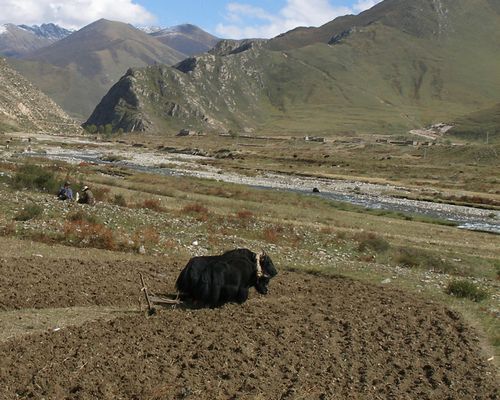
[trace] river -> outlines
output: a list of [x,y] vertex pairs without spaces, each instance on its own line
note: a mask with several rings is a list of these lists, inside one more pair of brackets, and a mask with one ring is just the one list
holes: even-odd
[[[456,224],[458,228],[500,234],[500,211],[488,210],[471,207],[461,206],[400,198],[389,195],[396,190],[405,193],[405,188],[355,181],[306,177],[290,174],[264,173],[254,176],[248,176],[222,170],[202,163],[208,158],[174,153],[163,153],[142,151],[122,151],[114,150],[111,154],[124,157],[123,161],[111,162],[103,161],[103,156],[110,153],[109,149],[103,150],[93,150],[83,149],[75,151],[47,145],[45,152],[36,152],[24,153],[23,156],[41,157],[73,163],[87,162],[98,164],[111,164],[139,171],[175,176],[188,176],[246,185],[268,190],[285,190],[352,204],[366,208],[399,212],[410,215],[418,215],[450,221]],[[320,191],[314,194],[312,188],[316,188]],[[165,169],[162,165],[169,164]]]

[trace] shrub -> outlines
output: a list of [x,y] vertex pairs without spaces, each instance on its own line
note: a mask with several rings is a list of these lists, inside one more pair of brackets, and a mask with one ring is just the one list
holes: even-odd
[[446,261],[440,257],[422,249],[403,247],[397,249],[393,255],[393,258],[396,263],[409,268],[418,267],[442,273],[451,273],[456,272],[456,267],[452,264]]
[[94,134],[97,132],[97,128],[96,125],[92,124],[88,125],[86,125],[85,124],[84,129],[87,133]]
[[194,213],[201,214],[208,214],[208,209],[204,206],[198,203],[192,203],[194,204],[189,204],[183,207],[182,212],[185,213],[190,214]]
[[43,213],[43,207],[40,206],[35,204],[31,204],[24,207],[24,209],[17,214],[14,218],[17,221],[26,221],[30,220],[39,216]]
[[155,199],[151,198],[149,199],[145,199],[140,207],[160,212],[165,211],[165,209],[161,206],[161,202],[159,199]]
[[42,231],[32,231],[28,233],[27,237],[31,240],[47,244],[51,244],[63,242],[64,237],[61,233]]
[[247,220],[254,219],[255,217],[254,213],[248,210],[241,210],[237,212],[236,211],[235,217],[241,220]]
[[102,162],[103,161],[110,162],[116,162],[121,161],[125,159],[123,156],[114,154],[108,154],[101,157]]
[[83,210],[78,210],[76,211],[71,213],[67,215],[66,219],[69,221],[76,222],[86,222],[92,224],[101,224],[101,220],[95,215],[87,212]]
[[476,302],[480,302],[488,297],[488,293],[484,290],[479,288],[469,281],[465,280],[456,280],[449,283],[446,289],[446,293],[460,298],[466,298],[472,300]]
[[12,221],[5,226],[1,228],[0,233],[1,236],[14,236],[16,233],[16,224]]
[[15,189],[32,189],[56,194],[59,188],[60,184],[55,175],[54,172],[34,164],[28,164],[21,166],[12,179],[11,184]]
[[87,221],[79,220],[75,221],[69,221],[65,223],[64,228],[65,241],[71,244],[82,247],[91,247],[103,249],[114,250],[116,247],[115,239],[112,230],[101,224],[91,223]]
[[151,226],[147,226],[142,228],[138,228],[135,232],[133,238],[134,243],[139,247],[140,244],[152,246],[150,245],[157,245],[160,240],[160,235],[156,228]]
[[208,220],[209,216],[209,212],[208,208],[198,203],[193,203],[195,204],[189,204],[183,207],[183,208],[180,213],[188,214],[192,215],[196,220],[201,222],[205,222]]
[[362,252],[369,249],[374,251],[378,253],[382,253],[386,251],[390,248],[390,244],[383,238],[379,236],[372,232],[360,232],[355,235],[354,238],[358,243],[358,250]]
[[346,240],[348,236],[347,233],[348,232],[342,231],[338,231],[340,232],[336,232],[336,238],[339,240]]
[[416,249],[408,248],[399,248],[394,255],[394,261],[398,264],[400,264],[406,267],[416,267],[420,265],[421,259],[421,254]]
[[97,187],[91,187],[92,192],[96,201],[104,202],[108,200],[110,189],[106,187],[95,186]]
[[[237,225],[242,228],[247,228],[252,224],[254,223],[256,218],[254,213],[248,210],[240,210],[235,213],[233,217],[229,218],[227,222],[231,221]],[[222,221],[222,225],[223,224],[227,221]]]
[[127,207],[127,203],[124,196],[121,194],[116,194],[114,195],[113,204],[123,207]]
[[263,232],[263,239],[268,242],[275,243],[277,243],[281,237],[283,232],[283,227],[277,226],[274,227],[269,227],[264,229]]

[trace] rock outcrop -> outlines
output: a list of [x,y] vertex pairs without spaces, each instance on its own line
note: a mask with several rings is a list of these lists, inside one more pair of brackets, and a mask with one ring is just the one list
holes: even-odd
[[0,59],[0,132],[16,131],[59,133],[73,133],[81,130],[77,123],[72,119],[54,102],[18,73],[9,67],[4,59]]
[[[134,70],[132,75],[123,78],[98,106],[88,123],[98,125],[112,124],[114,130],[142,129],[162,133],[169,131],[173,133],[180,129],[226,131],[264,131],[287,135],[326,135],[375,132],[396,134],[440,121],[451,121],[466,113],[490,106],[500,101],[500,76],[498,72],[498,44],[500,40],[500,15],[491,0],[478,0],[474,3],[464,0],[385,0],[371,9],[356,16],[341,17],[318,28],[298,28],[268,41],[258,40],[222,40],[207,54],[191,57],[171,67],[157,66]],[[127,98],[138,99],[130,103]]]

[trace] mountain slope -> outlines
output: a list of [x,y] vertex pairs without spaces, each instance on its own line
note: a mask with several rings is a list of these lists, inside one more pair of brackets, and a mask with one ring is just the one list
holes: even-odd
[[3,25],[0,25],[0,55],[8,57],[19,57],[30,52],[49,45],[54,41],[53,39],[41,36],[37,36],[34,32],[20,27],[13,24],[7,24]]
[[78,130],[79,128],[75,121],[71,119],[51,100],[18,73],[9,67],[4,59],[0,59],[0,131],[5,132],[16,130],[22,130],[28,132],[35,132],[39,131],[48,132],[65,132]]
[[72,32],[53,24],[43,24],[40,26],[34,25],[34,26],[6,24],[0,27],[0,55],[8,57],[20,57],[34,51],[49,45],[68,36]]
[[19,25],[19,27],[27,31],[32,32],[35,36],[48,39],[54,42],[63,39],[71,34],[73,31],[63,28],[57,25],[52,23],[44,24],[39,26],[37,25],[27,26],[29,25]]
[[215,46],[220,39],[204,31],[196,26],[189,24],[184,24],[149,33],[150,35],[166,45],[188,56],[199,54],[206,52]]
[[458,118],[453,122],[454,126],[450,132],[453,136],[470,141],[478,141],[491,143],[496,142],[500,142],[500,102],[492,107],[474,112],[465,116]]
[[128,24],[103,20],[99,20],[87,26],[65,38],[49,46],[23,56],[23,61],[12,61],[13,66],[50,96],[67,111],[76,116],[87,117],[91,112],[97,103],[117,79],[124,74],[129,67],[140,67],[156,63],[171,64],[183,59],[184,55],[174,50]]
[[500,51],[500,17],[494,0],[386,0],[364,14],[339,18],[319,28],[300,28],[266,42],[239,42],[223,41],[209,54],[188,59],[172,68],[158,66],[132,71],[115,85],[94,112],[87,123],[98,125],[112,123],[115,129],[141,129],[159,132],[184,126],[207,130],[240,129],[290,134],[367,132],[400,133],[412,128],[453,119],[500,101]]
[[318,28],[298,28],[270,40],[269,47],[274,50],[283,50],[301,47],[319,42],[324,43],[333,43],[346,37],[358,29],[375,24],[382,24],[414,37],[429,38],[447,34],[453,29],[452,25],[454,16],[450,14],[466,7],[466,0],[457,0],[453,3],[448,0],[429,0],[425,1],[419,0],[415,1],[401,0],[385,0],[368,10],[357,15],[349,15],[340,17]]

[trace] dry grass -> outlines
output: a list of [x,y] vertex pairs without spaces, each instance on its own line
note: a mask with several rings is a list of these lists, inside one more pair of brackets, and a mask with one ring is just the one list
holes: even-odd
[[112,203],[121,207],[127,207],[128,205],[128,204],[123,194],[115,194]]
[[[422,278],[429,269],[437,272],[465,274],[495,281],[497,274],[493,261],[500,259],[500,237],[450,227],[368,214],[340,208],[322,199],[290,193],[252,189],[248,187],[198,179],[142,174],[110,167],[104,177],[102,167],[85,166],[85,180],[93,188],[102,187],[110,204],[127,205],[121,200],[153,197],[151,204],[140,203],[138,207],[152,210],[120,209],[99,203],[91,215],[73,215],[64,222],[64,235],[51,235],[41,231],[23,237],[51,243],[62,243],[90,251],[97,247],[129,252],[125,257],[135,257],[131,252],[139,243],[152,246],[162,254],[185,262],[192,254],[191,243],[201,237],[204,251],[213,254],[231,246],[268,247],[273,248],[272,256],[280,268],[295,266],[314,269],[323,273],[343,273],[363,280],[377,283],[394,273],[396,264],[410,266],[391,284],[400,286],[403,290],[420,291]],[[385,172],[392,181],[434,187],[447,187],[452,181],[448,174],[454,168],[434,161],[422,169],[419,160],[403,157],[407,149],[396,149],[391,160],[378,161],[374,156],[387,152],[388,148],[370,149],[364,154],[333,148],[330,144],[312,149],[298,144],[293,152],[283,143],[274,148],[264,148],[259,156],[250,154],[243,160],[214,161],[239,171],[254,171],[255,167],[289,171],[289,164],[301,172],[334,177],[359,176],[366,180],[386,182]],[[457,181],[458,188],[484,174],[485,169],[465,166],[464,173]],[[470,313],[480,321],[494,305],[491,298],[480,304],[484,310],[474,308]],[[1,231],[9,236],[21,236],[22,223],[9,222]],[[422,295],[440,299],[449,298],[451,303],[460,301],[429,286]],[[10,221],[19,205],[2,204],[2,220]],[[96,250],[95,256],[110,257],[121,256],[117,251],[112,255]],[[332,258],[325,261],[317,257],[319,249]],[[496,190],[491,178],[484,188]],[[385,245],[382,239],[391,245],[387,252],[379,252]],[[67,166],[57,171],[62,175],[69,170]],[[71,171],[72,176],[80,176],[81,171]],[[309,265],[301,266],[306,258]],[[113,220],[111,225],[102,222]],[[152,220],[140,220],[146,216]]]
[[160,233],[155,227],[151,226],[146,226],[137,229],[134,233],[132,240],[138,248],[140,245],[149,246],[157,245],[160,241]]
[[262,239],[267,242],[272,243],[278,243],[283,238],[284,228],[283,226],[272,226],[264,229],[262,233]]
[[417,248],[405,247],[400,247],[395,249],[392,255],[394,262],[405,267],[411,268],[416,267],[441,273],[452,274],[458,273],[456,266],[451,262],[445,259],[442,253],[438,254]]
[[16,225],[13,221],[10,222],[5,225],[5,226],[0,229],[0,235],[3,236],[13,236],[15,235],[17,230]]
[[209,212],[208,208],[203,205],[199,203],[192,203],[184,206],[181,210],[181,214],[190,215],[194,217],[199,221],[207,221],[209,217]]
[[117,249],[117,243],[113,231],[102,224],[91,223],[87,221],[79,220],[75,221],[68,221],[65,223],[63,228],[64,232],[64,237],[60,239],[66,243],[79,247],[91,247],[100,249],[113,250]]
[[160,199],[148,198],[150,199],[145,199],[143,202],[136,205],[137,208],[144,208],[159,212],[164,212],[165,208],[161,205],[161,201]]
[[362,231],[355,234],[354,238],[358,243],[358,250],[362,252],[367,251],[365,250],[370,250],[374,251],[378,253],[382,253],[386,251],[390,248],[390,245],[383,237],[379,236],[373,232],[368,232]]
[[100,201],[104,202],[109,200],[110,193],[111,189],[107,187],[101,186],[95,186],[97,187],[92,187],[92,192],[96,201]]
[[252,212],[248,210],[240,210],[235,213],[235,217],[240,220],[246,221],[250,220],[255,219],[255,214]]

